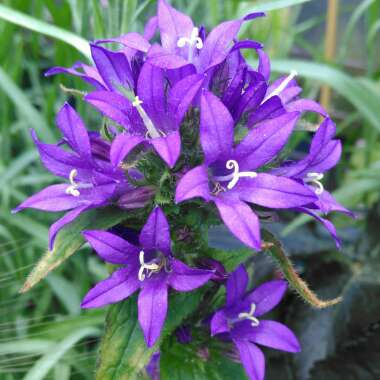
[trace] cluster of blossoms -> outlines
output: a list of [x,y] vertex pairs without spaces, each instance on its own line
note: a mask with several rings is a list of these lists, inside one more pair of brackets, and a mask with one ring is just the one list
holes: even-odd
[[[56,145],[41,143],[33,131],[32,135],[43,164],[53,174],[63,178],[60,184],[50,186],[24,201],[15,211],[30,208],[53,212],[66,211],[65,215],[51,226],[48,239],[52,250],[57,232],[87,210],[113,205],[128,210],[144,209],[150,213],[137,238],[106,231],[83,231],[84,238],[104,261],[122,266],[107,279],[98,284],[85,295],[82,306],[86,308],[101,307],[125,299],[140,289],[138,300],[138,318],[148,346],[153,346],[159,337],[167,314],[169,287],[180,292],[191,291],[216,278],[213,269],[192,268],[177,258],[182,252],[174,252],[167,217],[154,200],[162,182],[150,183],[140,163],[158,162],[165,167],[173,185],[171,201],[176,204],[186,203],[199,208],[202,199],[212,214],[217,209],[222,223],[245,245],[259,252],[262,246],[259,217],[261,211],[288,210],[313,216],[326,227],[339,247],[339,241],[333,224],[320,215],[335,211],[348,213],[324,188],[322,182],[324,173],[336,165],[341,155],[341,142],[335,139],[335,125],[321,106],[312,100],[300,98],[301,89],[296,82],[294,73],[270,83],[270,62],[260,43],[248,40],[238,41],[237,35],[242,24],[264,15],[256,12],[238,20],[224,22],[207,34],[204,27],[196,27],[191,19],[173,8],[164,0],[158,0],[158,14],[150,19],[143,34],[130,33],[114,38],[95,41],[91,46],[93,66],[78,62],[72,68],[54,67],[46,75],[65,73],[79,77],[94,88],[84,96],[84,101],[90,104],[109,120],[104,133],[87,131],[83,121],[70,105],[65,104],[59,112],[56,122],[64,138]],[[298,339],[284,326],[276,322],[261,320],[260,316],[278,304],[287,287],[283,281],[270,281],[245,295],[249,275],[241,265],[236,271],[227,276],[226,306],[215,313],[211,320],[211,334],[230,338],[236,346],[245,369],[251,379],[264,379],[264,358],[256,343],[291,352],[299,351]],[[285,161],[280,155],[305,111],[317,113],[324,119],[311,140],[309,153],[300,161]],[[258,68],[251,67],[242,55],[242,49],[251,49],[258,54]],[[104,47],[108,43],[118,44],[117,51]],[[161,43],[156,42],[156,32],[160,33]]]

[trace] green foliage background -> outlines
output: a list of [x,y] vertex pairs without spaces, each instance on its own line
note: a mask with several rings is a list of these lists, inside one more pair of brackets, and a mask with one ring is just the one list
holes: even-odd
[[[352,208],[359,216],[354,221],[341,217],[334,218],[344,241],[343,249],[338,253],[323,231],[305,216],[274,225],[273,231],[283,242],[298,270],[321,297],[330,298],[343,294],[344,300],[340,305],[322,311],[314,310],[290,294],[276,315],[295,329],[303,345],[303,352],[293,357],[268,351],[268,379],[380,379],[380,290],[379,259],[380,191],[380,3],[376,0],[340,1],[336,61],[324,61],[326,1],[314,0],[225,1],[219,0],[172,0],[174,5],[208,27],[254,10],[268,10],[268,17],[245,26],[242,37],[263,41],[272,59],[275,74],[296,69],[305,87],[305,96],[318,99],[322,85],[330,85],[333,91],[329,109],[337,124],[339,136],[345,144],[341,163],[327,179],[326,185],[346,207]],[[43,170],[29,134],[29,128],[35,128],[43,141],[52,142],[58,137],[54,124],[54,115],[68,96],[59,85],[85,90],[85,86],[78,80],[61,76],[45,79],[43,74],[51,65],[69,66],[88,55],[86,40],[115,36],[130,31],[141,31],[148,16],[154,14],[155,0],[2,0],[0,4],[0,330],[0,380],[93,379],[98,343],[107,310],[81,311],[78,304],[91,284],[107,276],[107,268],[85,247],[28,293],[18,294],[26,277],[47,248],[47,228],[56,216],[29,211],[11,216],[10,210],[27,196],[53,182],[54,178]],[[165,339],[162,363],[162,379],[216,379],[243,378],[239,368],[232,362],[223,368],[219,347],[210,346],[213,360],[208,361],[200,354],[205,342],[195,335],[194,343],[186,348],[179,347],[173,338]],[[272,275],[275,269],[271,261],[258,253],[252,259],[256,283]],[[235,251],[238,247],[236,242],[216,227],[210,235],[210,241],[219,249]],[[95,128],[99,119],[82,102],[75,105],[90,127]],[[309,138],[301,132],[291,143],[299,146]]]

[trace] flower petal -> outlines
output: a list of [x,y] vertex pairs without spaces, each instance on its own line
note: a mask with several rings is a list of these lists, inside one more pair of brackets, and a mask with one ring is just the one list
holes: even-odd
[[[59,67],[54,67],[45,72],[46,77],[63,73],[64,74],[69,74],[80,78],[93,86],[98,90],[106,90],[106,85],[96,69],[94,67],[84,64],[80,62],[76,62],[71,68]],[[83,72],[78,71],[78,69],[82,69]]]
[[83,231],[82,234],[87,241],[91,246],[104,261],[114,264],[126,264],[135,261],[137,262],[137,256],[140,250],[140,249],[135,246],[122,238],[112,233],[104,231],[98,230]]
[[296,112],[292,113],[287,113],[276,118],[267,120],[261,123],[255,128],[251,130],[235,149],[233,155],[237,158],[241,170],[254,170],[269,162],[276,157],[280,150],[284,147],[296,124],[300,114]]
[[167,116],[166,109],[166,101],[165,88],[164,71],[148,62],[146,62],[141,69],[138,80],[137,89],[137,93],[140,99],[143,103],[142,106],[152,121],[156,128],[160,129],[165,132],[168,130],[172,129],[172,119]]
[[259,81],[249,86],[241,97],[233,115],[236,124],[240,120],[244,112],[248,113],[253,110],[257,108],[261,103],[265,96],[267,89],[267,85],[263,77],[263,81]]
[[326,229],[334,240],[336,245],[337,249],[340,249],[341,245],[341,241],[338,236],[334,224],[327,219],[323,218],[313,211],[308,208],[304,207],[299,207],[294,209],[297,211],[305,213],[311,216],[322,224]]
[[218,310],[213,316],[211,320],[211,326],[210,324],[211,330],[211,336],[214,336],[218,334],[223,333],[229,332],[229,329],[228,320],[223,310]]
[[261,350],[254,344],[247,341],[241,340],[233,340],[238,350],[241,361],[248,376],[250,380],[264,380],[265,374],[265,359],[263,354]]
[[249,303],[253,303],[256,305],[255,316],[259,317],[273,309],[279,303],[283,297],[287,289],[287,285],[286,281],[280,280],[273,280],[265,283],[259,286],[246,296],[245,298]]
[[314,192],[306,186],[294,180],[284,177],[279,177],[268,174],[260,173],[254,178],[241,178],[238,183],[232,191],[238,194],[239,198],[247,202],[250,202],[261,206],[280,209],[301,206],[316,201],[317,198]]
[[171,89],[169,93],[168,104],[168,112],[173,115],[177,126],[180,124],[183,118],[199,92],[204,82],[205,78],[203,75],[198,74],[194,74],[185,77],[185,78],[177,82]]
[[79,116],[71,106],[66,102],[57,115],[56,122],[58,127],[61,131],[66,139],[71,148],[77,153],[84,159],[90,161],[92,160],[90,141],[88,133],[83,122]]
[[83,205],[85,206],[78,207],[68,212],[61,218],[51,225],[49,231],[49,250],[52,251],[54,246],[55,239],[59,231],[68,224],[72,222],[82,213],[94,207],[91,205]]
[[248,338],[249,340],[261,345],[280,350],[293,353],[300,352],[301,348],[297,338],[291,330],[287,327],[281,323],[275,321],[265,320],[260,320],[259,326],[252,328],[252,332],[249,334]]
[[248,274],[243,264],[242,264],[237,267],[237,269],[230,274],[227,281],[226,290],[226,306],[230,306],[234,304],[243,298],[245,292],[248,285]]
[[141,284],[141,290],[138,299],[138,317],[140,325],[143,331],[146,343],[148,347],[152,347],[159,337],[166,318],[168,305],[168,290],[166,282],[166,275],[161,273],[152,276],[152,277],[144,280]]
[[163,212],[160,207],[156,207],[150,214],[146,223],[142,229],[139,237],[140,243],[143,249],[154,250],[158,250],[162,252],[167,255],[171,255],[171,247],[170,230],[168,222]]
[[321,105],[313,100],[309,99],[299,99],[294,101],[287,104],[285,109],[289,112],[295,112],[293,111],[302,112],[314,112],[326,117],[328,117],[327,113]]
[[158,28],[158,17],[156,16],[154,16],[150,18],[145,25],[143,35],[145,39],[149,41],[150,40],[154,37]]
[[179,55],[170,52],[157,45],[152,45],[148,52],[147,56],[148,58],[148,62],[154,65],[163,69],[172,70],[181,68],[189,65],[193,67],[188,61]]
[[319,196],[319,200],[315,202],[316,205],[322,213],[327,214],[331,212],[338,212],[343,213],[353,218],[355,218],[355,214],[338,203],[336,200],[328,191],[324,190]]
[[171,133],[164,137],[151,139],[149,141],[154,147],[157,152],[160,156],[167,164],[171,168],[173,168],[177,161],[180,155],[181,151],[181,140],[179,131],[175,131]]
[[84,97],[84,100],[99,110],[106,116],[118,123],[127,129],[131,134],[135,132],[141,134],[145,134],[146,131],[143,123],[135,108],[127,98],[119,94],[106,91],[98,91],[90,93]]
[[184,292],[190,291],[202,286],[210,280],[214,273],[213,271],[198,269],[189,267],[179,260],[173,259],[171,262],[171,266],[172,272],[169,273],[168,278],[168,283],[171,287],[177,291]]
[[257,216],[247,204],[238,200],[228,199],[224,199],[221,197],[215,197],[214,201],[219,211],[221,217],[224,223],[232,233],[234,235],[247,246],[257,250],[261,250],[261,241],[259,220]]
[[122,268],[117,270],[108,278],[95,285],[85,296],[81,305],[82,308],[96,308],[106,306],[106,305],[116,303],[127,298],[135,292],[140,287],[140,282],[137,277],[136,268],[129,268]]
[[175,202],[178,203],[197,197],[200,197],[207,201],[211,199],[209,187],[209,180],[208,176],[207,167],[203,165],[201,165],[190,170],[180,179],[177,185],[175,198]]
[[205,156],[205,163],[212,163],[222,156],[230,156],[233,142],[233,132],[234,122],[228,110],[218,97],[207,91],[203,91],[201,98],[200,133],[200,140]]
[[227,56],[232,46],[233,41],[241,27],[243,20],[234,20],[230,21],[227,21],[220,24],[210,32],[205,41],[203,48],[200,52],[199,58],[200,60],[200,71],[204,72],[205,71],[221,63]]
[[267,119],[279,116],[285,113],[286,111],[282,104],[281,99],[277,96],[273,96],[260,105],[249,117],[247,125],[248,128],[251,128],[261,122]]
[[91,54],[99,73],[107,85],[109,89],[119,92],[120,88],[133,89],[134,85],[133,77],[129,63],[124,53],[117,52],[113,52],[97,45],[91,44]]
[[110,153],[110,160],[113,166],[117,166],[121,163],[128,154],[139,144],[145,139],[140,136],[132,136],[124,134],[118,134],[112,142]]
[[96,40],[95,42],[96,44],[103,43],[108,43],[112,42],[119,43],[131,49],[132,49],[146,53],[149,49],[150,48],[150,44],[145,36],[144,37],[140,34],[135,32],[131,32],[117,37],[106,39]]
[[75,168],[78,172],[78,177],[83,177],[89,174],[88,171],[91,167],[88,162],[85,161],[72,153],[68,152],[61,148],[55,145],[42,143],[38,140],[37,136],[34,130],[32,130],[31,134],[35,144],[39,152],[41,161],[46,168],[48,170],[55,175],[62,177],[69,178],[70,172]]
[[190,17],[182,13],[175,9],[171,6],[164,0],[159,0],[158,5],[158,9],[157,13],[158,19],[158,24],[160,31],[162,46],[166,49],[171,52],[175,51],[177,47],[178,39],[182,37],[186,37],[189,38],[194,27],[193,23]]
[[17,212],[26,208],[31,208],[46,211],[52,211],[52,212],[69,210],[83,204],[79,198],[66,193],[66,191],[69,185],[67,184],[58,184],[49,186],[37,193],[28,198],[13,210],[13,212]]

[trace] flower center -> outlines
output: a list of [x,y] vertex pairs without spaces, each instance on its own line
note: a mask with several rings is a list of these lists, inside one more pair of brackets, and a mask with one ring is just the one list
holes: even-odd
[[142,249],[139,254],[140,269],[139,270],[138,274],[138,278],[140,281],[144,281],[146,277],[150,278],[153,274],[158,273],[164,268],[168,273],[167,263],[166,259],[163,255],[159,261],[155,260],[157,259],[151,260],[152,261],[146,263],[144,257],[145,253]]
[[157,138],[161,137],[160,133],[159,132],[154,125],[152,121],[147,114],[141,105],[143,104],[143,103],[142,99],[141,101],[137,95],[132,102],[133,107],[135,107],[143,121],[145,126],[147,130],[147,135],[148,135],[152,138]]
[[192,62],[194,50],[195,47],[199,50],[203,48],[203,42],[201,38],[199,36],[199,29],[196,27],[194,27],[191,33],[190,38],[186,37],[182,37],[178,39],[177,44],[178,47],[181,48],[185,47],[185,45],[189,44],[188,58],[188,62]]
[[259,326],[260,322],[254,315],[254,314],[256,310],[256,304],[252,303],[251,306],[250,310],[248,313],[246,312],[239,313],[238,318],[242,320],[250,320],[253,327],[255,327]]
[[313,185],[315,188],[315,192],[317,195],[321,195],[322,194],[324,190],[324,186],[323,185],[320,181],[323,179],[324,175],[321,173],[314,172],[310,172],[309,174],[308,172],[306,178],[304,178],[304,182]]
[[274,91],[264,98],[263,103],[267,100],[274,96],[276,96],[282,93],[288,85],[294,78],[294,77],[298,75],[297,71],[296,70],[292,70],[291,72],[281,83]]
[[70,172],[69,176],[69,180],[71,185],[66,188],[66,194],[69,194],[75,197],[81,196],[80,195],[80,191],[77,189],[84,188],[89,188],[93,187],[92,184],[80,184],[75,181],[75,177],[76,177],[78,173],[76,169],[72,169]]
[[244,177],[249,178],[253,178],[257,177],[257,173],[256,172],[246,171],[239,171],[239,165],[237,161],[235,160],[228,160],[226,164],[226,168],[234,171],[229,175],[225,176],[221,176],[213,177],[218,181],[224,182],[229,181],[227,188],[231,190],[235,187],[239,180],[239,179]]

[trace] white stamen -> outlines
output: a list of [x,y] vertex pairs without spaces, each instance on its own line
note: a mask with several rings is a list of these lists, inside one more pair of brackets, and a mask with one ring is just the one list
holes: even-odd
[[257,177],[257,173],[248,171],[246,172],[239,172],[239,165],[237,161],[235,160],[228,160],[226,164],[226,168],[229,169],[233,169],[234,171],[233,173],[227,176],[221,177],[216,177],[214,178],[220,181],[225,181],[230,180],[230,181],[227,186],[228,189],[231,189],[235,187],[235,186],[238,182],[240,178],[244,177],[253,178]]
[[138,96],[137,95],[132,103],[132,104],[137,110],[141,117],[147,130],[147,132],[151,138],[157,138],[161,137],[160,133],[158,132],[153,123],[145,111],[142,107],[141,105],[144,102],[140,100]]
[[145,263],[144,258],[144,250],[140,251],[139,256],[140,268],[138,274],[138,278],[140,281],[144,281],[146,277],[144,271],[147,270],[147,274],[148,278],[152,276],[153,273],[157,273],[158,272],[162,269],[162,265],[160,265],[156,263]]
[[75,181],[75,177],[76,177],[78,173],[76,169],[72,169],[70,172],[69,176],[69,180],[71,185],[66,188],[66,194],[69,194],[75,197],[77,197],[81,194],[80,193],[78,189],[78,185]]
[[260,322],[255,316],[254,318],[254,313],[256,310],[256,304],[252,303],[251,306],[249,313],[244,312],[239,314],[238,317],[240,319],[247,319],[251,321],[251,325],[254,327],[255,327],[259,326]]
[[188,43],[191,48],[195,46],[198,50],[203,48],[203,42],[201,38],[199,36],[199,29],[196,27],[194,27],[191,33],[191,34],[190,38],[186,37],[182,37],[178,39],[177,46],[181,48],[183,48]]
[[309,172],[311,173],[307,173],[307,177],[304,180],[305,183],[309,183],[312,184],[316,186],[315,192],[317,195],[321,195],[322,194],[324,190],[324,186],[323,185],[320,181],[324,178],[324,175],[321,173],[313,172]]
[[187,44],[189,45],[188,56],[188,62],[192,62],[194,50],[194,46],[195,47],[199,50],[203,48],[203,42],[202,40],[199,36],[199,29],[196,27],[194,27],[191,33],[190,38],[186,37],[182,37],[178,39],[177,44],[178,48],[182,48]]
[[275,90],[266,97],[264,99],[262,103],[263,103],[271,97],[279,95],[288,85],[294,78],[294,77],[298,75],[297,71],[296,70],[292,70],[290,74],[290,75],[287,76]]

